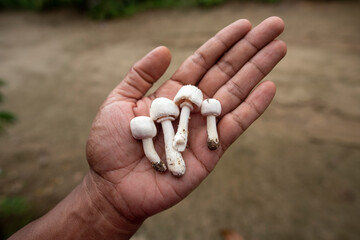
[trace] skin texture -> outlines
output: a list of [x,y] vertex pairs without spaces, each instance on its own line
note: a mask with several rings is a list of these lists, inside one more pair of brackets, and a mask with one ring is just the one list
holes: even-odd
[[[123,80],[110,94],[100,109],[95,119],[88,139],[86,152],[90,170],[83,182],[64,200],[48,214],[19,231],[10,239],[44,239],[40,236],[45,236],[49,239],[66,239],[70,234],[72,239],[127,239],[132,236],[145,219],[176,204],[183,199],[200,184],[213,169],[226,149],[261,115],[269,105],[275,94],[276,89],[273,82],[267,81],[258,84],[286,54],[286,46],[284,42],[274,39],[284,30],[284,23],[280,18],[270,17],[252,29],[248,20],[239,20],[224,28],[202,46],[182,64],[169,80],[164,83],[157,91],[146,97],[144,95],[166,70],[170,63],[171,58],[170,51],[165,47],[159,47],[150,52],[133,66]],[[130,122],[132,118],[143,115],[148,116],[151,101],[157,97],[166,97],[172,100],[180,88],[187,84],[197,85],[203,92],[205,98],[217,98],[222,104],[222,114],[217,118],[220,147],[211,152],[207,146],[206,118],[198,112],[192,114],[189,124],[189,135],[188,148],[182,153],[187,169],[185,175],[179,178],[172,176],[169,172],[161,173],[155,171],[143,153],[141,141],[133,139],[130,129]],[[163,136],[161,128],[158,124],[158,134],[154,139],[154,145],[161,159],[165,159]],[[66,227],[68,234],[62,233]],[[84,229],[79,234],[78,228]],[[177,126],[176,120],[173,126]]]

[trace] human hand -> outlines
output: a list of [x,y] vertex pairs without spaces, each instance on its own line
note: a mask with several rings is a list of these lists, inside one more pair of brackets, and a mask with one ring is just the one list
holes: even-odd
[[[275,94],[275,84],[269,81],[258,84],[286,54],[286,46],[282,41],[274,40],[284,29],[283,21],[275,16],[267,19],[251,30],[251,24],[246,20],[239,20],[223,29],[201,47],[181,65],[171,78],[162,85],[157,91],[146,97],[145,94],[167,69],[171,58],[169,50],[164,47],[156,48],[134,65],[124,79],[110,94],[102,106],[94,121],[87,145],[87,158],[91,169],[89,178],[100,194],[126,222],[140,223],[148,217],[172,206],[183,199],[200,184],[213,169],[225,151],[267,108]],[[179,89],[186,84],[197,85],[202,91],[205,98],[216,98],[222,103],[222,114],[217,118],[220,146],[216,151],[210,151],[207,146],[206,118],[198,112],[190,114],[188,147],[182,154],[186,164],[186,173],[180,179],[168,173],[160,173],[155,171],[144,154],[141,141],[133,139],[130,129],[130,120],[137,116],[149,116],[150,103],[157,97],[173,98]],[[155,147],[161,159],[165,159],[163,134],[158,124],[158,134],[154,139]],[[176,131],[177,120],[173,124]]]

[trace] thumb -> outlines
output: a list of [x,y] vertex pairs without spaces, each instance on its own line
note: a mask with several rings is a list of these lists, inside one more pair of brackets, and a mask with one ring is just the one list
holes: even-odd
[[136,63],[135,63],[127,74],[122,82],[110,93],[108,100],[113,101],[124,101],[124,100],[137,102],[137,100],[141,99],[157,80],[164,74],[170,63],[171,59],[171,54],[168,48],[161,46],[154,49]]

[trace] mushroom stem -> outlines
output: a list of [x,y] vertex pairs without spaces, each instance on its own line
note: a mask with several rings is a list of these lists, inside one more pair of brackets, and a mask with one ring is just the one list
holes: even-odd
[[219,140],[216,125],[216,117],[212,115],[208,115],[207,118],[207,132],[208,136],[207,143],[208,147],[210,150],[214,150],[218,148],[219,144]]
[[165,172],[167,168],[166,169],[166,165],[162,162],[155,149],[154,146],[152,139],[153,138],[144,138],[146,139],[142,139],[144,152],[146,156],[150,161],[152,163],[152,167],[156,170],[160,172]]
[[174,136],[174,130],[172,124],[170,120],[165,118],[165,119],[161,121],[161,123],[163,131],[165,144],[166,158],[169,171],[175,176],[182,176],[185,172],[185,163],[183,159],[181,154],[173,148],[172,143]]
[[191,112],[193,108],[191,104],[186,102],[184,102],[181,106],[181,112],[179,122],[178,129],[173,141],[173,146],[177,151],[181,152],[185,151],[186,146],[188,138],[188,124],[190,117],[190,112]]

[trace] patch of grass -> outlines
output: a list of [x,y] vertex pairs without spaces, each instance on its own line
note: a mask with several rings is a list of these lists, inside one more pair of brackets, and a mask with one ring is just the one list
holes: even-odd
[[[2,110],[0,110],[0,133],[4,132],[7,125],[12,124],[16,121],[16,119],[15,115],[8,111]],[[4,97],[2,93],[0,91],[0,104],[4,101]],[[4,86],[5,84],[5,82],[4,81],[0,79],[0,87]]]
[[57,7],[72,6],[82,7],[87,1],[85,0],[0,0],[0,9],[19,9],[34,10],[38,11],[41,10],[45,10]]
[[34,219],[34,215],[31,213],[29,205],[25,198],[19,196],[17,197],[6,197],[0,200],[0,239],[5,239],[11,236],[15,232],[27,224]]
[[[160,8],[189,7],[210,7],[218,5],[225,2],[227,0],[0,0],[0,10],[13,9],[21,9],[38,11],[42,11],[59,7],[70,7],[85,11],[93,18],[102,20],[103,19],[108,19],[117,17],[133,15],[137,12],[149,9]],[[274,3],[282,0],[255,0],[257,1],[269,3]],[[245,0],[237,0],[241,2]]]
[[90,15],[90,16],[96,19],[106,19],[113,18],[121,16],[127,16],[135,14],[137,12],[146,10],[151,9],[161,8],[182,7],[191,7],[196,6],[209,7],[217,5],[224,2],[226,0],[151,0],[104,0],[100,1],[94,1],[86,6]]

